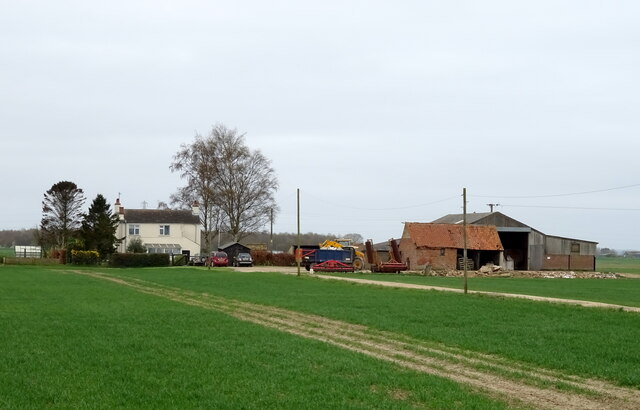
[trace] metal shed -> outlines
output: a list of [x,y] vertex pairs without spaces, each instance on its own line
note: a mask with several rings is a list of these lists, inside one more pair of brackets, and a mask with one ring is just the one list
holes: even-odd
[[[595,259],[597,242],[559,237],[545,234],[500,212],[490,212],[488,213],[475,213],[467,214],[467,223],[471,225],[491,225],[495,226],[504,248],[504,257],[507,262],[512,261],[514,270],[543,270],[547,269],[560,270],[595,270]],[[432,223],[445,223],[462,224],[463,214],[450,214],[436,220]]]

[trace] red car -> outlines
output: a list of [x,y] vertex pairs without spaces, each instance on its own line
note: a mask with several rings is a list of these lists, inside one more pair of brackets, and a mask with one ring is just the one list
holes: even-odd
[[210,259],[210,266],[214,266],[221,267],[228,266],[228,255],[224,252],[219,251],[213,253]]

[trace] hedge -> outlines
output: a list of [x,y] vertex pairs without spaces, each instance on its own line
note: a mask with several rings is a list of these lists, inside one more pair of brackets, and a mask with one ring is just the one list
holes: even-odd
[[162,267],[170,265],[170,255],[166,254],[150,253],[152,254],[130,253],[116,253],[112,255],[110,262],[110,266],[115,267]]
[[253,265],[264,266],[295,266],[296,264],[295,258],[293,254],[283,253],[271,253],[267,251],[260,251],[252,250],[251,253],[253,260]]
[[71,250],[71,263],[75,265],[97,265],[99,261],[100,257],[99,252],[93,250],[89,251],[75,250]]
[[12,265],[53,265],[62,263],[60,259],[48,258],[23,258],[9,257],[0,258],[3,264]]

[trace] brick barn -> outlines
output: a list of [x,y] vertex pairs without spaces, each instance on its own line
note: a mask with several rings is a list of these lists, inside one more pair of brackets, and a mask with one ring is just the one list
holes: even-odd
[[[422,270],[428,267],[436,269],[458,269],[461,265],[464,247],[463,226],[458,224],[445,224],[408,222],[404,224],[404,229],[399,247],[403,262],[407,264],[410,270]],[[472,269],[477,269],[488,263],[503,265],[503,247],[495,226],[467,225],[467,259],[473,261]]]

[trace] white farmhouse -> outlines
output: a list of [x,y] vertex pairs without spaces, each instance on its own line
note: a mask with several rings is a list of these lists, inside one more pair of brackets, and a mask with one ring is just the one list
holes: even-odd
[[117,252],[125,252],[130,241],[135,238],[139,238],[149,253],[158,253],[187,254],[191,256],[196,256],[200,254],[201,244],[201,232],[200,213],[198,204],[194,203],[191,210],[177,210],[125,209],[117,198],[114,209],[120,220],[116,236],[124,239],[118,247]]

